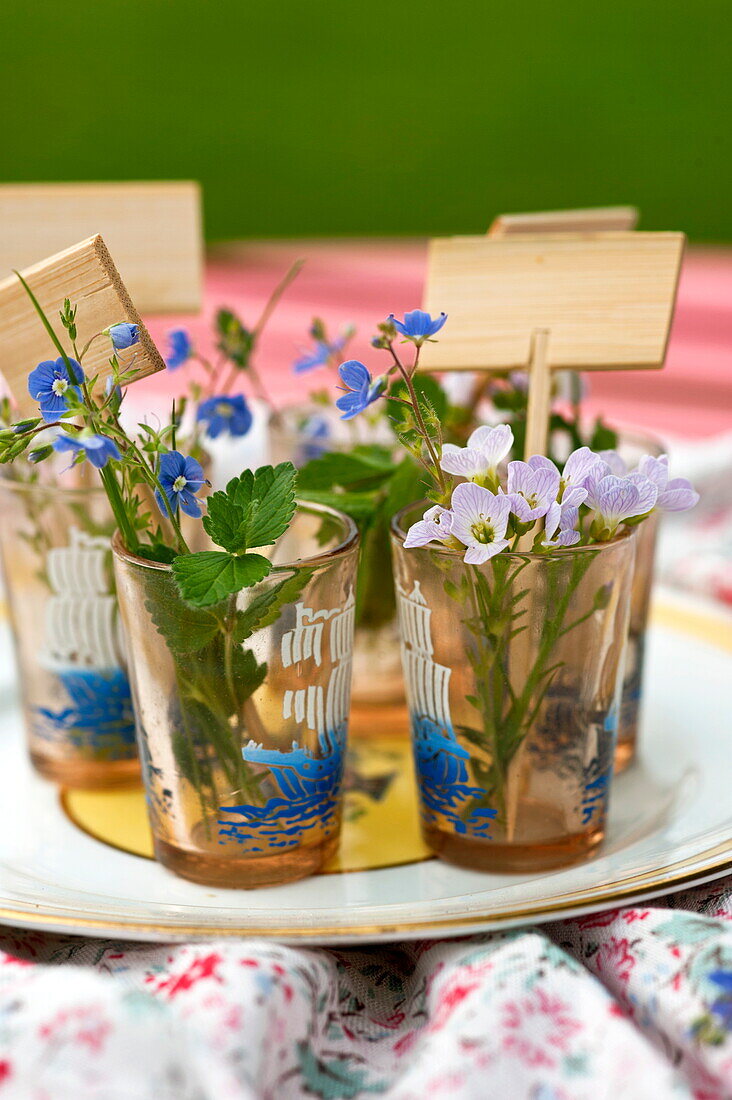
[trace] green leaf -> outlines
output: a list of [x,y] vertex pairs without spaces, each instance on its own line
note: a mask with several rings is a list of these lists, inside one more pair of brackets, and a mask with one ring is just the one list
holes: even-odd
[[157,541],[152,544],[139,544],[136,551],[138,556],[148,560],[165,564],[170,564],[174,561],[177,554],[175,550],[160,541]]
[[304,500],[334,508],[346,513],[359,525],[373,516],[381,498],[377,492],[342,492],[326,490],[307,490],[299,493],[300,497]]
[[280,581],[274,586],[254,597],[246,609],[238,613],[233,632],[234,642],[241,643],[248,639],[253,633],[274,623],[285,605],[294,602],[312,577],[314,569],[302,569]]
[[215,324],[219,337],[217,345],[218,350],[228,359],[241,369],[247,368],[255,342],[254,333],[246,328],[237,315],[227,309],[222,309],[217,312]]
[[312,460],[300,469],[298,477],[298,492],[302,495],[303,490],[321,490],[332,489],[337,486],[345,489],[368,488],[376,488],[391,476],[396,466],[387,449],[369,447],[367,448],[356,448],[350,453],[329,452]]
[[266,663],[259,664],[252,650],[237,648],[233,651],[232,664],[232,678],[236,697],[235,702],[238,710],[243,705],[266,679],[268,667]]
[[182,605],[177,591],[171,591],[169,600],[158,598],[148,600],[145,605],[151,616],[156,628],[163,638],[174,657],[186,656],[197,653],[215,637],[219,629],[219,624],[214,615],[204,610],[186,605]]
[[251,513],[247,535],[247,543],[251,548],[272,544],[287,530],[295,511],[295,489],[297,482],[297,471],[291,462],[284,462],[275,467],[269,466],[261,467],[255,472],[248,470],[227,484],[226,495],[246,511],[251,504]]
[[250,587],[265,577],[271,571],[271,563],[259,554],[248,554],[238,557],[224,552],[212,551],[203,551],[177,557],[171,565],[180,594],[186,603],[199,608],[211,606],[244,588]]
[[248,511],[235,502],[226,492],[220,491],[209,495],[207,502],[207,512],[202,521],[205,530],[216,544],[233,553],[243,552],[247,547],[247,529]]

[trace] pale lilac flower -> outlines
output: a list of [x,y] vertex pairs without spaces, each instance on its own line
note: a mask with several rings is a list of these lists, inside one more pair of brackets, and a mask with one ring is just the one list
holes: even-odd
[[657,505],[659,493],[657,485],[651,480],[639,471],[637,470],[631,472],[626,479],[638,487],[640,494],[640,498],[639,505],[643,508],[639,515],[644,515],[649,512]]
[[465,449],[452,444],[443,445],[440,465],[445,472],[470,479],[496,477],[498,466],[509,453],[513,445],[513,433],[509,425],[501,425],[494,427],[485,425],[478,428],[472,433]]
[[504,495],[497,495],[482,487],[471,483],[462,483],[455,488],[452,495],[452,509],[451,534],[467,547],[464,559],[466,564],[482,564],[509,546],[509,542],[505,537],[511,506],[510,500]]
[[598,456],[607,464],[610,473],[620,477],[627,475],[628,471],[626,462],[616,450],[609,449],[597,452]]
[[679,478],[668,480],[668,456],[664,454],[657,458],[649,455],[643,456],[640,461],[637,472],[653,482],[658,491],[655,507],[662,511],[668,511],[672,512],[686,510],[695,506],[699,499],[699,495],[687,479]]
[[551,462],[547,465],[542,462],[536,463],[534,460],[543,456],[534,456],[527,462],[517,460],[509,463],[506,492],[512,503],[512,511],[522,523],[530,523],[547,514],[551,504],[556,501],[560,485],[560,475],[558,470]]
[[567,547],[576,544],[580,539],[580,534],[577,529],[579,514],[577,507],[554,501],[546,512],[544,537],[541,544],[546,548]]
[[433,541],[442,541],[450,536],[452,523],[452,512],[436,505],[424,513],[422,520],[416,522],[410,527],[404,542],[405,548],[422,547]]
[[595,484],[610,472],[607,465],[600,456],[591,451],[589,447],[584,446],[572,452],[566,461],[562,475],[562,487],[577,486],[589,489],[591,485]]
[[588,488],[587,504],[597,513],[593,525],[594,530],[606,538],[612,537],[619,524],[635,517],[644,515],[654,506],[657,493],[656,487],[646,478],[643,479],[643,484],[637,484],[629,478],[620,478],[610,473]]

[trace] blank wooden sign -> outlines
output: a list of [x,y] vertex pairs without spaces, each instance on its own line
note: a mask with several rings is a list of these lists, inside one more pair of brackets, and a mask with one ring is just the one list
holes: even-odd
[[438,239],[431,241],[424,307],[432,313],[444,311],[450,316],[436,343],[423,345],[421,364],[429,370],[509,370],[528,365],[533,332],[548,330],[550,368],[603,369],[661,368],[665,357],[685,239],[682,233],[623,232],[575,235],[571,234],[492,238],[485,236]]
[[[135,367],[142,377],[166,368],[165,364],[142,321],[124,285],[101,236],[97,235],[22,271],[23,275],[69,354],[73,354],[66,333],[59,320],[59,312],[66,297],[79,306],[76,320],[78,332],[77,346],[81,349],[93,335],[120,321],[128,321],[139,325],[139,342],[118,354],[122,368]],[[0,284],[0,372],[22,416],[37,414],[37,403],[31,399],[27,389],[27,375],[42,360],[57,359],[58,353],[18,278],[13,274]],[[102,381],[111,374],[109,363],[111,348],[109,340],[99,339],[93,343],[84,359],[84,369],[87,377],[99,374]]]
[[200,185],[190,181],[167,182],[24,184],[0,185],[0,276],[36,263],[92,235],[101,234],[109,246],[124,282],[140,310],[147,313],[196,312],[201,307],[203,255]]
[[530,213],[502,214],[495,219],[488,230],[488,235],[492,237],[527,234],[575,232],[628,231],[636,228],[640,216],[637,208],[630,206],[613,206]]

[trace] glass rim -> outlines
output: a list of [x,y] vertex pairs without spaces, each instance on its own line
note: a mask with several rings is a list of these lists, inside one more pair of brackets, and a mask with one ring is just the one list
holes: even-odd
[[[273,564],[270,574],[280,572],[292,572],[326,564],[344,556],[349,552],[357,548],[360,536],[357,525],[352,518],[345,513],[325,505],[296,499],[296,512],[303,511],[331,517],[343,523],[347,533],[337,545],[328,551],[289,562]],[[111,544],[112,550],[116,557],[129,564],[164,572],[171,572],[171,566],[165,563],[153,561],[134,554],[123,545],[120,530],[116,529],[112,537]]]
[[[590,552],[602,552],[626,543],[636,537],[640,524],[605,542],[588,545],[551,548],[545,553],[515,550],[503,550],[498,556],[537,561],[560,560],[571,555]],[[421,547],[404,548],[403,543],[407,533],[402,526],[402,521],[405,515],[422,504],[429,505],[428,500],[414,502],[400,509],[392,518],[390,524],[390,535],[401,544],[403,549],[431,551],[462,560],[463,550],[432,542]]]

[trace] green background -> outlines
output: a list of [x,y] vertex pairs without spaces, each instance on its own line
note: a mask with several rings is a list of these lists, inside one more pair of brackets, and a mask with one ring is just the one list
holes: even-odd
[[1,179],[8,181],[94,179],[197,178],[204,186],[208,238],[237,237],[482,232],[496,212],[630,202],[641,206],[643,227],[684,229],[695,239],[732,240],[732,173],[730,48],[731,0],[578,0],[493,2],[488,0],[125,0],[4,0],[0,13],[4,84]]

